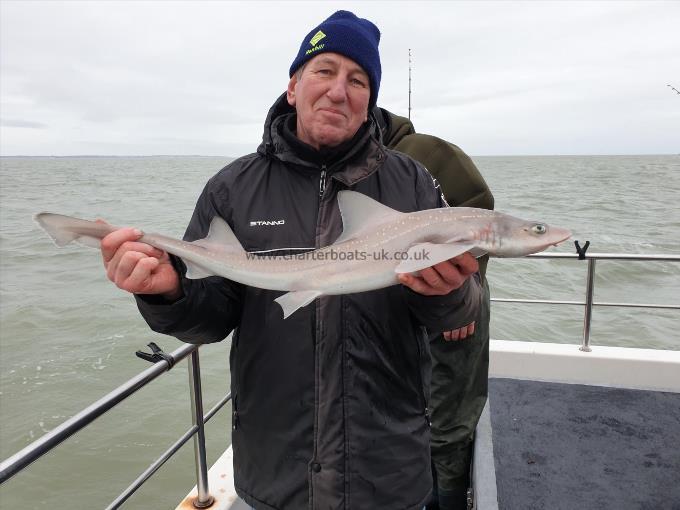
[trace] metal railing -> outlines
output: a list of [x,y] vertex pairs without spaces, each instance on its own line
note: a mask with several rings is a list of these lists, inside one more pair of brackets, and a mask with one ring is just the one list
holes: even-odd
[[680,304],[621,303],[617,302],[594,302],[594,281],[596,261],[601,260],[649,261],[662,262],[680,262],[680,255],[652,254],[648,255],[638,254],[604,253],[587,253],[579,258],[579,254],[559,253],[536,253],[526,258],[587,260],[587,266],[585,300],[581,301],[527,299],[497,298],[492,298],[491,302],[520,303],[545,304],[576,305],[584,306],[584,323],[581,350],[585,352],[590,352],[590,337],[593,307],[598,306],[665,309],[680,309]]
[[117,509],[193,436],[196,464],[197,490],[198,494],[192,504],[197,508],[209,507],[214,500],[210,494],[208,484],[204,426],[231,398],[230,392],[226,395],[204,415],[203,409],[198,345],[185,344],[134,377],[41,437],[0,464],[0,483],[3,483],[92,422],[97,418],[123,401],[172,368],[176,363],[189,356],[189,376],[192,418],[192,426],[138,477],[108,506],[107,510]]
[[[3,483],[67,439],[91,423],[97,418],[169,370],[178,362],[189,356],[189,375],[192,415],[192,426],[137,478],[108,506],[107,510],[117,509],[190,439],[194,437],[194,447],[198,496],[192,503],[197,508],[209,507],[213,501],[208,484],[204,426],[231,398],[231,393],[227,394],[204,416],[203,409],[198,345],[185,344],[94,403],[9,458],[0,463],[0,483]],[[593,301],[595,266],[596,260],[618,260],[680,262],[680,255],[634,255],[610,253],[593,253],[584,255],[587,261],[586,292],[585,301],[539,300],[492,298],[492,302],[536,303],[584,306],[584,321],[582,351],[590,351],[590,330],[593,306],[611,306],[668,309],[680,309],[680,305],[633,303],[597,302]],[[579,259],[578,255],[563,253],[541,253],[528,256],[532,258],[553,259]]]

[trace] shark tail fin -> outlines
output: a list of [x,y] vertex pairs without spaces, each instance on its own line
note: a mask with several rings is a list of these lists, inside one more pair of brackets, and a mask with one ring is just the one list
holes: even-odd
[[101,239],[114,230],[116,228],[104,223],[99,223],[58,214],[48,213],[41,213],[34,215],[34,219],[39,226],[45,230],[57,246],[62,247],[74,241],[89,247],[99,248]]

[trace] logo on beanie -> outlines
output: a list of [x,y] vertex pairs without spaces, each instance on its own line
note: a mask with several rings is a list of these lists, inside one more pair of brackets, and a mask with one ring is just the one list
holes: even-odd
[[325,35],[320,29],[312,38],[310,41],[310,45],[312,46],[316,46],[318,42],[322,39],[326,37],[326,33]]

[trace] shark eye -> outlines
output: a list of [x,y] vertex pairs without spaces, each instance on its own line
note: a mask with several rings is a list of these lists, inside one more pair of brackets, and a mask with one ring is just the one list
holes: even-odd
[[537,234],[541,235],[545,233],[546,233],[546,226],[543,224],[537,224],[532,227],[532,231]]

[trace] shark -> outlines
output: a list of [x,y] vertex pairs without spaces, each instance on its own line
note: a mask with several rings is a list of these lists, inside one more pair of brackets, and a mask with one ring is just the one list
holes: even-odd
[[[218,216],[212,219],[206,238],[190,242],[158,234],[144,232],[139,241],[181,258],[187,267],[186,277],[192,279],[219,276],[250,286],[286,292],[275,300],[282,307],[284,319],[321,296],[363,292],[398,284],[398,273],[414,273],[467,252],[476,256],[519,257],[542,251],[571,237],[569,230],[540,222],[523,220],[500,212],[483,209],[460,207],[430,209],[406,213],[388,207],[359,192],[339,191],[337,198],[343,225],[342,234],[332,245],[292,255],[279,256],[246,251],[226,221]],[[74,241],[92,247],[99,248],[101,239],[118,228],[108,224],[45,212],[34,215],[34,219],[48,234],[58,247]]]

